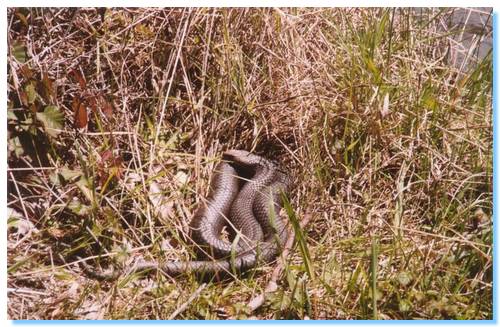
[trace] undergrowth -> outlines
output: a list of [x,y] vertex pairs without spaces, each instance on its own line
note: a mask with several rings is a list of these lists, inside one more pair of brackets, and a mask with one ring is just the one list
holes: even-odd
[[[492,319],[492,52],[475,63],[474,49],[468,52],[463,66],[451,64],[455,36],[464,30],[442,29],[452,9],[416,11],[409,9],[180,9],[9,8],[8,13],[8,265],[8,314],[10,319],[247,319]],[[77,255],[100,269],[119,264],[130,265],[137,260],[189,260],[194,254],[188,239],[188,224],[197,204],[205,198],[212,170],[223,151],[234,148],[248,150],[280,162],[294,181],[287,213],[296,227],[307,214],[313,218],[298,234],[291,254],[244,277],[223,281],[201,281],[190,275],[173,278],[157,274],[125,276],[109,283],[88,278],[77,263]],[[247,301],[263,291],[274,265],[284,265],[277,289],[256,312],[249,312]]]

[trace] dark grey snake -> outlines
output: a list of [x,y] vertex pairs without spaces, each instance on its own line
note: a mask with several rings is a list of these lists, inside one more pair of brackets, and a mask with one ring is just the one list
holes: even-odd
[[[225,274],[235,272],[240,273],[271,261],[278,255],[288,236],[286,225],[279,213],[282,206],[282,192],[286,193],[290,185],[289,177],[269,160],[242,150],[229,150],[223,154],[223,160],[217,165],[211,181],[209,194],[206,201],[198,206],[190,224],[191,236],[199,251],[207,257],[203,260],[179,262],[173,261],[163,263],[153,262],[139,262],[127,271],[131,273],[148,270],[158,270],[171,276],[187,272],[203,275]],[[96,279],[112,280],[120,276],[120,271],[106,272],[96,272],[93,267],[82,261],[85,272]],[[221,234],[224,227],[229,225],[233,238],[232,242],[221,239]]]

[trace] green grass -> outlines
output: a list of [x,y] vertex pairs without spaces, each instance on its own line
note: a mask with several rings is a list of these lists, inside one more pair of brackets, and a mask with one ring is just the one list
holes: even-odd
[[[12,8],[8,10],[8,201],[9,213],[8,255],[9,319],[248,319],[492,319],[492,53],[473,65],[473,57],[458,67],[451,64],[450,40],[462,30],[441,28],[452,9],[413,11],[406,9],[105,9],[80,9]],[[294,180],[284,215],[288,216],[297,238],[287,258],[258,269],[245,277],[224,281],[201,281],[190,275],[172,278],[156,273],[124,276],[113,282],[100,282],[87,277],[76,262],[79,255],[97,267],[131,265],[137,260],[188,260],[195,255],[188,236],[188,224],[197,204],[205,199],[211,173],[223,150],[233,148],[250,150],[279,162]],[[283,264],[276,289],[256,311],[249,310],[247,303],[266,288],[275,265]],[[301,229],[299,221],[310,215],[310,223]]]

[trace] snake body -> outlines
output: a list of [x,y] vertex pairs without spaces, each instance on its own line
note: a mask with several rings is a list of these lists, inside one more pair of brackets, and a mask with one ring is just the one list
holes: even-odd
[[[140,262],[129,269],[129,273],[147,270],[158,270],[171,276],[187,272],[191,272],[202,275],[224,274],[234,272],[240,273],[273,260],[277,255],[288,237],[285,223],[279,214],[282,204],[282,192],[287,192],[290,184],[289,178],[271,161],[243,150],[229,150],[223,154],[223,159],[216,167],[210,185],[207,201],[201,203],[193,216],[190,225],[191,236],[200,253],[206,257],[202,260],[188,261],[171,261],[162,263],[154,262]],[[109,280],[119,278],[120,272],[97,272],[84,262],[84,270],[94,278]],[[233,236],[233,242],[221,239],[221,232],[225,226],[229,226]]]

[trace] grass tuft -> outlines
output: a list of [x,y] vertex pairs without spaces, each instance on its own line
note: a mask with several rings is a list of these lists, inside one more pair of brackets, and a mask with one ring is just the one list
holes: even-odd
[[[385,319],[492,319],[492,54],[487,45],[491,37],[491,13],[478,9],[438,8],[244,8],[8,8],[8,117],[8,314],[10,319]],[[206,199],[210,176],[222,152],[233,148],[249,150],[277,161],[294,182],[285,209],[297,239],[286,260],[276,288],[255,313],[248,309],[248,301],[265,291],[274,264],[263,266],[244,278],[201,281],[190,275],[171,278],[157,273],[125,276],[109,283],[88,279],[77,262],[79,257],[100,269],[134,264],[138,260],[189,260],[196,253],[187,232],[195,206]],[[483,29],[457,23],[456,17],[484,17]],[[303,229],[299,224],[306,215],[312,219]]]

